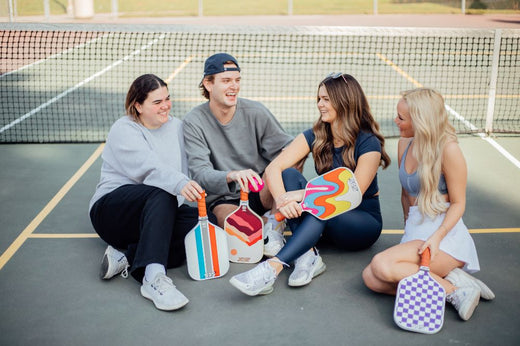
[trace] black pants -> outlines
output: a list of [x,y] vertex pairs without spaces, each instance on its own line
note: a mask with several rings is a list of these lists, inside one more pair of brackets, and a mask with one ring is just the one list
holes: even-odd
[[184,237],[196,224],[198,220],[198,214],[197,209],[186,205],[178,206],[177,197],[159,188],[146,185],[124,185],[99,199],[93,206],[90,212],[90,216],[94,229],[104,241],[116,248],[123,250],[131,266],[131,274],[137,281],[142,282],[145,267],[149,264],[154,263],[162,264],[167,268],[177,267],[183,264],[185,258]]

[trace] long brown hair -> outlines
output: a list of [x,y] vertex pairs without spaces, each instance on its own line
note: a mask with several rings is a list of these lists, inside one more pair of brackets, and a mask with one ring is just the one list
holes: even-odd
[[[337,119],[335,122],[338,126],[335,132],[339,134],[339,140],[344,144],[345,148],[342,154],[343,160],[348,168],[354,170],[356,166],[354,154],[356,140],[360,131],[373,133],[379,140],[381,144],[381,160],[380,165],[384,168],[388,167],[391,161],[384,148],[385,140],[379,129],[379,125],[372,116],[367,99],[360,85],[354,77],[348,74],[344,74],[334,78],[331,76],[327,77],[319,84],[318,89],[323,86],[327,89],[331,104],[337,114]],[[323,122],[320,116],[313,126],[313,131],[315,135],[312,152],[318,174],[321,174],[331,169],[333,161],[334,140],[331,127],[331,124]],[[319,101],[319,95],[316,100]]]

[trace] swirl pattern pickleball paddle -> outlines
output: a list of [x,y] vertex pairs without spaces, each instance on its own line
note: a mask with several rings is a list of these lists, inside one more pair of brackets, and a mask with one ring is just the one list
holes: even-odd
[[201,198],[197,202],[198,206],[199,220],[198,224],[185,236],[185,246],[188,272],[191,278],[195,280],[203,280],[221,277],[226,274],[229,268],[229,260],[226,234],[223,229],[209,222],[206,209],[205,196],[204,191]]
[[239,207],[225,218],[224,229],[227,235],[229,255],[230,262],[241,263],[256,263],[260,261],[263,256],[263,249],[264,245],[263,238],[263,219],[255,213],[249,206],[248,193],[241,190]]
[[431,334],[437,333],[443,326],[446,294],[444,289],[429,273],[430,251],[427,247],[421,256],[420,268],[418,272],[401,280],[398,285],[394,309],[394,321],[400,328],[411,331],[420,333]]
[[[300,205],[303,211],[307,212],[319,219],[326,220],[348,211],[355,209],[362,202],[362,196],[356,179],[352,171],[345,167],[339,167],[314,178],[307,183],[305,189],[304,197]],[[285,218],[279,211],[275,216],[276,220],[280,221]]]

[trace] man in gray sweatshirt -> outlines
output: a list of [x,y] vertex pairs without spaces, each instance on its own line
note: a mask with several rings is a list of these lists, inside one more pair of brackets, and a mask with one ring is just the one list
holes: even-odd
[[[198,87],[208,101],[192,109],[184,118],[184,136],[190,174],[206,191],[208,205],[217,218],[219,226],[223,227],[225,218],[238,207],[240,196],[240,189],[248,190],[249,182],[255,187],[254,178],[259,182],[266,167],[293,138],[285,132],[273,115],[265,106],[258,102],[238,97],[241,78],[239,64],[233,56],[225,53],[216,53],[205,61],[204,76]],[[264,231],[264,237],[267,237],[264,252],[266,256],[274,256],[284,244],[282,232],[285,225],[277,222],[271,213],[267,213],[267,220]],[[257,214],[262,215],[270,210],[273,204],[273,199],[268,189],[264,188],[259,192],[249,192],[249,204]]]

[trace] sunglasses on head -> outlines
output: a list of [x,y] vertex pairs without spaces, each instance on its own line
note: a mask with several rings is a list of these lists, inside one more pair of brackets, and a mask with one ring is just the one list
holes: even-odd
[[336,79],[340,77],[342,77],[342,78],[345,82],[345,83],[349,84],[348,83],[344,76],[342,72],[334,72],[330,73],[327,77],[328,78]]

